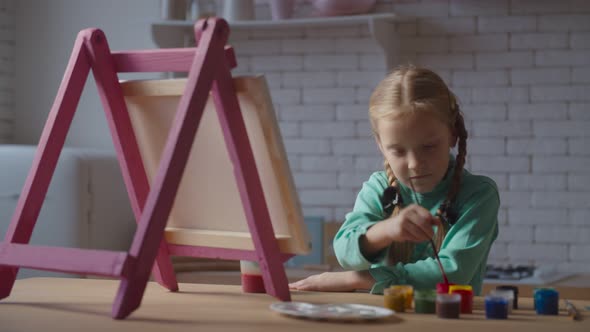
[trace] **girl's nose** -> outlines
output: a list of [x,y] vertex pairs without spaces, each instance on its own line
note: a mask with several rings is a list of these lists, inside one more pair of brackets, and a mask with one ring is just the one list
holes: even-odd
[[420,160],[419,156],[415,153],[408,153],[408,168],[411,169],[419,169],[420,164]]

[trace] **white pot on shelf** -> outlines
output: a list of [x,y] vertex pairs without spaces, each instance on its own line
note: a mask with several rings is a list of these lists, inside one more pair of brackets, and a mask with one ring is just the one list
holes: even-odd
[[223,18],[229,21],[254,20],[255,17],[254,12],[254,0],[226,0],[222,2],[223,8]]
[[295,5],[295,0],[271,0],[270,2],[271,16],[273,20],[278,20],[287,19],[292,17]]
[[374,7],[376,3],[376,0],[312,0],[311,3],[315,10],[314,14],[318,16],[336,16],[349,15],[364,14],[370,12]]

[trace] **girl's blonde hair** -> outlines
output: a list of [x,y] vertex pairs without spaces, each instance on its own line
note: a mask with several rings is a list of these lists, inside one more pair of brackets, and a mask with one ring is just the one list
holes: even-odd
[[[457,138],[458,148],[452,182],[446,197],[437,213],[442,216],[444,227],[438,228],[434,241],[439,251],[449,226],[447,216],[460,187],[462,170],[465,162],[467,133],[462,115],[456,98],[439,75],[430,70],[413,66],[403,66],[395,70],[378,84],[371,96],[369,106],[369,118],[374,135],[379,139],[377,129],[377,122],[382,119],[392,119],[409,113],[426,111],[436,116],[448,125],[453,135]],[[406,242],[391,244],[389,259],[391,264],[399,262],[405,263],[409,262],[414,247],[413,243]],[[386,159],[384,165],[390,186],[396,186],[396,177]],[[397,205],[392,214],[398,214],[401,207]]]

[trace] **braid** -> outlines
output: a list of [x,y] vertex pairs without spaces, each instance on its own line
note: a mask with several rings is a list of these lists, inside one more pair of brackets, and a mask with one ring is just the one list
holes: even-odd
[[392,169],[387,161],[388,160],[384,160],[384,168],[387,176],[388,182],[390,186],[395,186],[395,183],[396,179]]
[[[454,125],[454,130],[458,140],[458,148],[451,186],[444,201],[439,209],[437,214],[442,215],[448,215],[448,210],[454,201],[458,193],[461,182],[461,176],[465,162],[466,150],[466,142],[468,135],[464,122],[464,119],[457,104],[453,97],[452,109],[456,111],[456,117]],[[446,234],[447,229],[442,226],[435,236],[435,243],[437,247],[439,251]]]
[[[412,253],[414,249],[414,244],[410,242],[394,242],[390,245],[388,258],[389,265],[394,265],[399,262],[404,263],[409,262]],[[396,180],[395,176],[388,162],[385,159],[384,164],[385,171],[387,175],[389,185],[393,187],[397,187]],[[401,209],[401,204],[397,204],[392,212],[392,216],[398,215]]]
[[458,152],[456,158],[456,162],[453,177],[453,181],[450,189],[448,195],[447,200],[450,202],[454,201],[459,190],[461,178],[461,176],[465,162],[466,150],[466,142],[468,134],[465,127],[464,119],[457,107],[457,115],[454,128],[458,139]]

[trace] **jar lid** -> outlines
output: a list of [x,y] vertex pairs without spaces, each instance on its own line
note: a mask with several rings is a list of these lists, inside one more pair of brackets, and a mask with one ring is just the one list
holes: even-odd
[[559,294],[555,289],[549,288],[542,288],[538,289],[535,289],[534,296],[536,298],[557,298]]
[[398,289],[404,291],[409,292],[413,291],[413,286],[411,285],[404,284],[400,285],[392,285],[388,288],[391,289]]
[[437,283],[436,286],[436,292],[441,294],[446,293],[448,293],[449,289],[449,287],[452,285],[456,285],[453,283]]
[[504,297],[511,300],[515,298],[514,297],[515,295],[513,290],[507,289],[493,289],[489,291],[490,295],[491,295]]
[[508,304],[508,300],[504,297],[495,295],[486,295],[485,297],[485,301],[486,303],[495,304],[501,304],[506,305]]
[[392,287],[384,289],[384,295],[389,296],[404,296],[406,292],[405,290],[398,288],[390,288]]
[[473,290],[471,285],[450,285],[449,288],[449,293],[451,293],[454,291],[470,291],[472,292]]
[[435,299],[437,294],[435,290],[433,289],[423,289],[421,290],[415,290],[414,293],[414,297],[417,299]]
[[439,294],[441,293],[437,294],[436,299],[437,302],[448,303],[460,303],[461,301],[461,295],[456,293],[452,294]]

